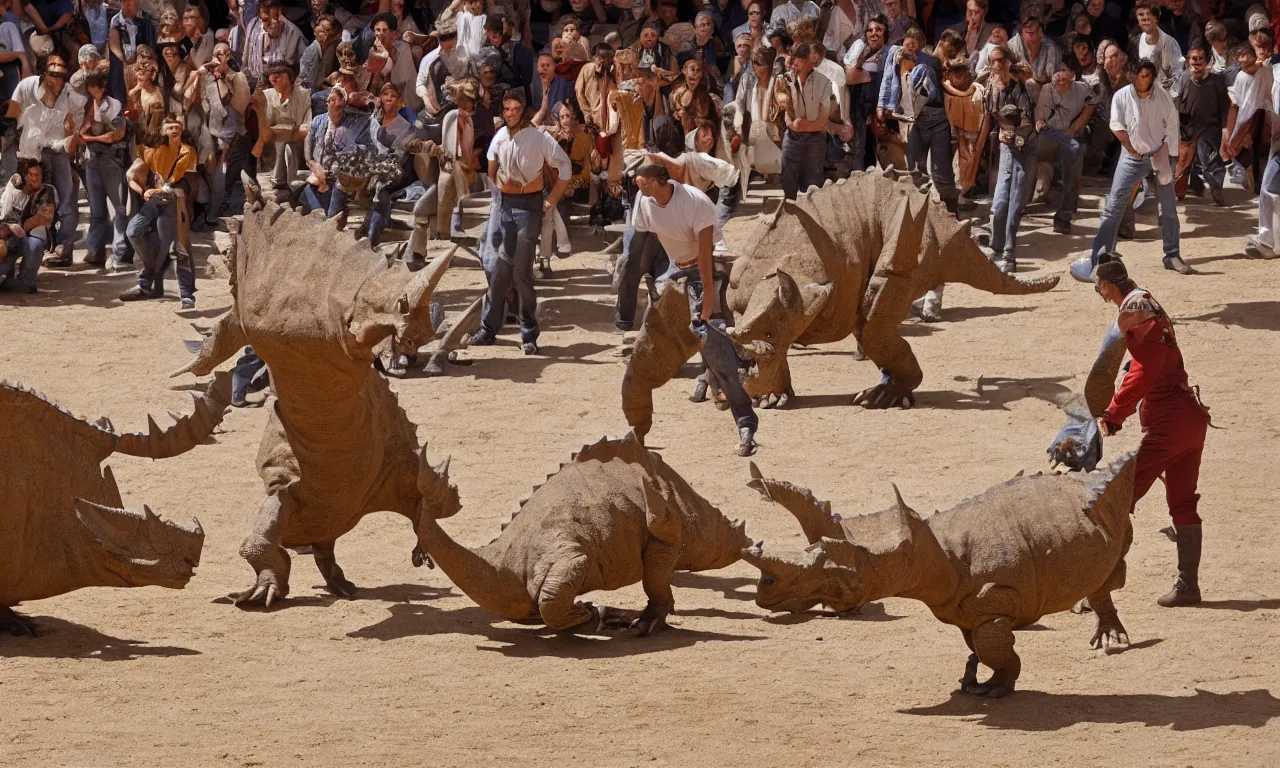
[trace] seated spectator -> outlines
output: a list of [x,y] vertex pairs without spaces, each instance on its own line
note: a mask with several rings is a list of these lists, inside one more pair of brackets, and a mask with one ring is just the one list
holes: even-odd
[[0,291],[14,290],[20,281],[26,293],[38,293],[37,278],[43,254],[51,240],[57,202],[56,190],[50,185],[43,183],[43,175],[39,159],[23,158],[17,162],[17,172],[5,185],[0,195]]
[[[220,42],[215,45],[212,59],[197,72],[195,85],[205,113],[212,145],[212,152],[208,164],[211,192],[209,215],[216,218],[243,206],[243,190],[240,172],[253,170],[250,140],[246,124],[246,112],[249,107],[251,97],[246,75],[232,68],[232,54],[228,43]],[[238,191],[237,199],[232,199],[232,191]]]
[[[163,136],[155,146],[143,150],[142,157],[136,160],[129,174],[129,186],[142,197],[143,204],[127,225],[127,236],[143,264],[136,286],[119,297],[124,302],[164,297],[163,281],[178,235],[178,209],[184,203],[178,194],[190,192],[183,180],[187,173],[195,170],[197,164],[196,149],[182,140],[182,123],[177,117],[166,117],[162,126]],[[180,250],[176,268],[182,309],[194,309],[196,288],[192,255]]]
[[300,206],[304,214],[319,209],[329,218],[345,214],[348,194],[338,186],[334,163],[338,154],[352,151],[367,144],[368,117],[347,110],[346,93],[339,85],[328,90],[327,111],[313,118],[304,143],[304,160],[309,172],[307,183],[300,196]]
[[[85,147],[83,166],[90,213],[90,222],[85,241],[86,263],[106,264],[106,246],[110,241],[113,250],[112,263],[115,268],[124,269],[133,263],[133,251],[126,234],[128,198],[125,174],[134,159],[134,142],[120,102],[106,94],[107,75],[99,72],[86,77],[86,88],[90,98],[80,129],[80,135]],[[108,220],[108,203],[111,209],[112,219]]]
[[341,40],[341,30],[335,17],[327,13],[317,17],[313,24],[314,41],[306,48],[300,59],[298,85],[312,92],[323,87],[329,76],[337,72],[339,66],[336,53]]
[[684,78],[671,89],[670,100],[673,117],[680,122],[685,132],[692,131],[698,120],[709,119],[719,122],[721,109],[718,96],[712,94],[704,74],[703,61],[690,51],[682,54],[681,71]]
[[414,180],[411,156],[421,145],[414,138],[412,127],[417,118],[416,113],[406,107],[401,93],[394,83],[385,83],[380,90],[377,104],[369,121],[370,146],[378,155],[393,155],[399,159],[400,172],[392,177],[373,179],[373,202],[363,232],[374,246],[379,242],[381,233],[391,219],[391,197]]
[[285,63],[274,63],[267,71],[271,86],[254,98],[259,128],[259,137],[251,154],[260,158],[267,142],[273,143],[275,150],[275,163],[272,179],[277,191],[286,190],[296,177],[303,153],[303,144],[312,116],[310,94],[304,89],[295,87],[294,69]]
[[530,108],[535,111],[531,123],[536,126],[556,125],[554,110],[562,102],[575,99],[573,84],[556,74],[554,60],[549,52],[542,52],[537,59],[537,79],[530,90],[531,94]]
[[1094,93],[1086,83],[1074,79],[1074,72],[1065,64],[1060,64],[1049,87],[1041,89],[1035,109],[1036,129],[1042,137],[1053,141],[1057,145],[1056,166],[1062,177],[1063,189],[1062,201],[1054,218],[1053,229],[1056,234],[1071,234],[1071,221],[1077,209],[1079,190],[1085,152],[1082,136],[1094,112]]
[[416,113],[423,106],[416,93],[416,80],[417,72],[410,45],[398,35],[396,17],[390,13],[381,13],[373,18],[371,25],[375,38],[367,67],[377,65],[378,69],[371,81],[370,88],[380,93],[382,85],[389,83],[395,85],[410,110]]

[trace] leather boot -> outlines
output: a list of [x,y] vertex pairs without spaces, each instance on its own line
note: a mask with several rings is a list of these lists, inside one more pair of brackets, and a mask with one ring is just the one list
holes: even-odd
[[1197,524],[1186,526],[1176,526],[1178,565],[1178,576],[1172,589],[1166,594],[1158,599],[1158,604],[1164,607],[1173,607],[1194,605],[1202,601],[1198,585],[1198,569],[1201,557],[1202,541],[1202,526]]

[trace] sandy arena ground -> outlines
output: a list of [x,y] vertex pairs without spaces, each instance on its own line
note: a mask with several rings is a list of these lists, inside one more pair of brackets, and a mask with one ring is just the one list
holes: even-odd
[[[604,766],[1015,765],[1272,766],[1280,764],[1280,595],[1274,474],[1280,423],[1278,262],[1251,261],[1239,254],[1256,212],[1239,189],[1229,189],[1227,210],[1190,198],[1183,209],[1183,256],[1203,274],[1185,278],[1160,269],[1153,205],[1139,221],[1139,241],[1121,244],[1130,268],[1174,316],[1192,376],[1222,429],[1210,433],[1201,479],[1206,535],[1202,607],[1169,611],[1154,605],[1174,575],[1175,550],[1158,529],[1169,524],[1159,486],[1138,506],[1128,585],[1115,597],[1134,646],[1112,657],[1088,649],[1093,619],[1058,613],[1017,635],[1024,670],[1014,697],[992,702],[954,693],[967,654],[959,632],[935,621],[922,604],[890,598],[855,617],[771,616],[753,604],[756,571],[743,562],[719,572],[677,576],[675,628],[658,636],[558,636],[498,620],[470,602],[439,572],[410,566],[411,526],[394,514],[373,515],[338,544],[338,559],[363,592],[353,601],[328,597],[310,557],[295,557],[290,600],[268,612],[237,610],[223,598],[253,578],[236,550],[263,492],[253,462],[266,411],[233,410],[211,444],[161,464],[115,456],[111,461],[127,504],[202,522],[207,533],[202,565],[187,589],[87,590],[22,607],[46,632],[42,639],[0,637],[0,766],[442,766],[583,764]],[[767,473],[811,487],[844,515],[883,508],[896,481],[909,503],[926,515],[1026,470],[1046,470],[1045,448],[1063,421],[1052,399],[1080,386],[1114,312],[1087,286],[1066,280],[1046,296],[995,297],[957,285],[947,291],[946,323],[903,327],[926,373],[915,410],[867,411],[849,404],[852,394],[878,380],[873,364],[853,361],[853,341],[790,353],[799,399],[786,411],[762,411],[758,463]],[[476,546],[492,538],[518,498],[582,444],[625,431],[618,395],[623,370],[602,257],[584,255],[557,262],[554,278],[542,281],[543,357],[524,358],[510,332],[447,378],[414,378],[393,384],[436,460],[449,454],[465,508],[443,525],[459,540]],[[173,278],[168,301],[124,306],[114,298],[132,278],[76,271],[43,274],[41,296],[0,295],[0,375],[37,387],[78,414],[141,429],[147,412],[186,411],[195,380],[166,378],[189,358],[182,343],[230,301],[225,283],[201,279],[198,311],[179,317]],[[687,401],[688,380],[660,390],[651,444],[705,496],[772,548],[799,548],[803,542],[794,520],[750,491],[729,414]],[[1034,207],[1024,224],[1023,267],[1066,269],[1068,252],[1086,248],[1095,230],[1097,197],[1090,194],[1071,238],[1051,234],[1048,208]],[[451,312],[465,307],[485,283],[475,260],[460,257],[437,294]],[[638,609],[644,602],[639,586],[595,599]],[[1109,456],[1137,445],[1137,419],[1107,445]],[[753,225],[748,217],[732,223],[730,245],[745,246]]]

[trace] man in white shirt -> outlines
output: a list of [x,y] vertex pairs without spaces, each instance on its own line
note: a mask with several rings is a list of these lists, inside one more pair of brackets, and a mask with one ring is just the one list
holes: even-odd
[[1076,279],[1088,282],[1095,266],[1118,257],[1114,253],[1117,233],[1123,211],[1129,205],[1136,186],[1154,170],[1157,176],[1157,195],[1160,209],[1159,222],[1162,233],[1165,268],[1189,275],[1194,271],[1180,258],[1180,233],[1174,188],[1174,169],[1180,144],[1178,112],[1173,100],[1165,90],[1155,85],[1157,66],[1149,61],[1141,61],[1131,84],[1118,90],[1112,98],[1110,125],[1111,131],[1122,146],[1111,188],[1093,245],[1090,260],[1080,259],[1071,267],[1072,274]]
[[[518,297],[522,352],[526,355],[537,354],[538,329],[533,268],[536,248],[540,238],[544,213],[555,208],[571,182],[572,168],[568,155],[549,134],[533,127],[529,121],[521,89],[511,89],[503,96],[502,109],[505,125],[497,131],[488,148],[489,174],[496,188],[489,221],[482,237],[480,257],[489,284],[482,311],[481,327],[469,343],[480,346],[492,345],[505,320],[507,295],[513,283]],[[556,180],[549,194],[544,194],[543,165],[550,166]]]
[[650,164],[641,167],[636,174],[637,195],[632,223],[638,236],[651,235],[659,242],[657,261],[670,261],[663,280],[684,277],[690,308],[692,329],[703,341],[701,355],[709,376],[714,376],[727,400],[739,431],[738,456],[751,456],[757,451],[754,437],[759,422],[743,386],[739,370],[742,365],[733,342],[726,333],[727,318],[719,304],[720,288],[727,276],[715,273],[713,246],[718,228],[715,206],[706,195],[694,187],[672,181],[665,165]]
[[811,17],[817,20],[820,15],[820,8],[811,0],[789,0],[774,8],[770,21],[770,27],[786,26],[802,18]]
[[82,123],[86,100],[68,86],[70,71],[60,54],[53,53],[46,60],[43,74],[19,81],[11,98],[21,109],[18,125],[18,156],[38,159],[50,170],[52,184],[59,194],[58,223],[55,241],[46,243],[51,248],[56,247],[56,253],[45,261],[45,266],[68,267],[72,265],[72,248],[78,223],[79,179],[72,169],[70,158],[79,147],[79,135],[74,129]]
[[1183,58],[1182,53],[1175,39],[1159,28],[1160,0],[1138,0],[1134,12],[1140,31],[1136,39],[1136,49],[1132,52],[1136,60],[1148,60],[1154,63],[1157,69],[1157,85],[1167,90],[1183,70]]

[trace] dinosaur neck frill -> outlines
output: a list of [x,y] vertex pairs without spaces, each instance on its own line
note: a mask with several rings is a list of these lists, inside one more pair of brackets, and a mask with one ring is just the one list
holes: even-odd
[[443,530],[434,518],[425,515],[419,523],[418,532],[420,544],[454,584],[470,598],[488,611],[514,619],[522,619],[533,613],[532,601],[524,584],[514,575],[499,570],[478,551],[465,547],[454,540]]

